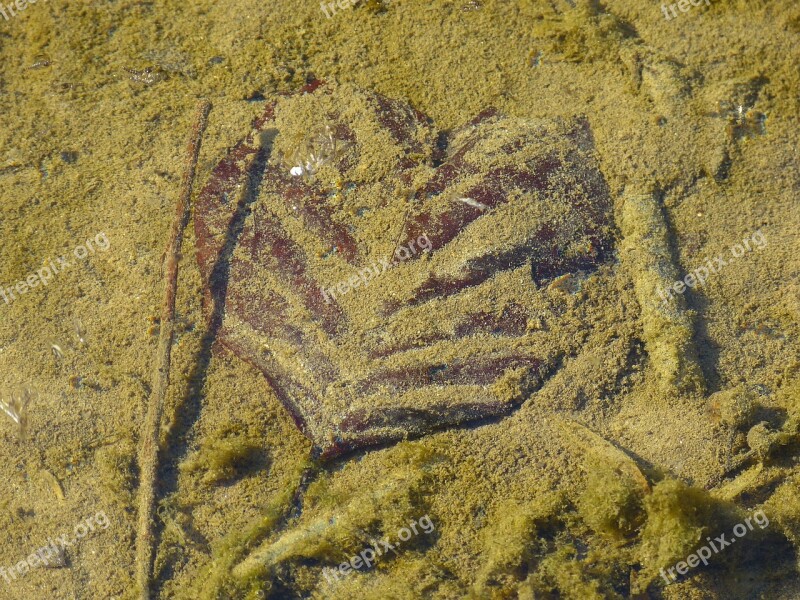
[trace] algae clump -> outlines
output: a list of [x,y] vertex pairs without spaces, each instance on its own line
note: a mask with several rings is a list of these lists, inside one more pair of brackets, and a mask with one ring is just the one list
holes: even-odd
[[687,485],[677,480],[664,480],[654,486],[651,494],[643,502],[648,519],[641,533],[640,559],[643,569],[639,578],[639,584],[645,587],[657,577],[661,568],[671,566],[691,553],[703,538],[711,521],[712,508],[715,501],[704,491]]
[[252,440],[242,436],[235,436],[227,438],[214,440],[205,445],[201,450],[195,452],[180,465],[180,470],[188,474],[195,473],[202,473],[200,480],[202,484],[209,486],[229,481],[247,472],[250,468],[258,465],[261,461],[262,450],[261,445]]
[[[194,585],[183,595],[178,597],[194,600],[221,600],[232,597],[232,593],[237,589],[241,590],[237,582],[231,576],[231,571],[236,563],[255,545],[277,527],[288,511],[293,501],[294,491],[291,487],[287,487],[267,503],[262,515],[250,522],[247,527],[233,531],[222,538],[212,543],[212,554],[210,562],[195,581]],[[307,462],[299,462],[296,467],[295,480],[301,480],[302,474],[312,465]],[[254,588],[252,585],[249,593],[251,593]],[[268,584],[263,587],[270,589]]]
[[484,597],[491,587],[502,586],[514,581],[513,574],[521,572],[525,565],[531,561],[537,550],[537,538],[545,528],[549,528],[554,515],[563,508],[564,500],[560,495],[549,495],[533,503],[521,504],[506,502],[498,507],[492,520],[484,531],[484,556],[485,564],[478,574],[472,592],[474,598]]
[[639,483],[623,476],[615,469],[605,463],[598,463],[588,470],[587,487],[577,501],[578,512],[584,520],[595,532],[609,538],[622,541],[634,534],[643,521],[644,513],[642,502],[645,496]]
[[[399,529],[406,526],[423,511],[433,478],[431,470],[438,460],[437,455],[427,447],[402,442],[394,450],[393,457],[400,463],[379,478],[371,477],[357,483],[332,476],[324,476],[310,485],[304,498],[303,514],[278,535],[266,540],[230,571],[239,588],[270,588],[282,581],[293,580],[296,587],[301,584],[300,577],[310,581],[303,568],[312,561],[333,566],[373,544],[375,539],[394,538]],[[388,558],[375,565],[382,569]],[[308,594],[313,589],[303,589]]]
[[605,600],[609,598],[622,598],[617,594],[610,594],[602,589],[599,581],[588,579],[584,570],[577,557],[578,552],[573,546],[569,545],[561,548],[544,558],[541,562],[538,571],[520,585],[518,591],[518,599],[523,600],[535,600],[551,593],[554,587],[558,592],[558,597],[586,600]]

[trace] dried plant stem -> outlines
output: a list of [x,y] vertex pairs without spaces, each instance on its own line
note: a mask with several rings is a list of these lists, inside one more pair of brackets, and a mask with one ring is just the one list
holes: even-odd
[[140,481],[139,490],[139,516],[136,546],[137,578],[141,600],[149,600],[154,547],[153,514],[155,499],[156,476],[158,465],[158,446],[161,421],[169,379],[171,349],[173,338],[179,255],[184,230],[188,221],[193,182],[202,138],[211,106],[210,101],[204,100],[198,104],[193,128],[187,150],[187,158],[179,197],[165,255],[165,281],[159,339],[153,376],[152,391],[149,400],[145,427],[142,436],[139,454]]

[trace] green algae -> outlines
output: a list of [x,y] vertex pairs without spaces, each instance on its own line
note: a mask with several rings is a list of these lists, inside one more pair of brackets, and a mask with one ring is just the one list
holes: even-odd
[[205,485],[214,485],[222,482],[229,481],[258,466],[263,466],[264,461],[261,456],[263,452],[262,443],[244,436],[236,436],[221,439],[209,440],[202,449],[197,451],[188,457],[179,467],[187,474],[201,473],[200,482]]
[[[286,592],[285,582],[291,579],[296,587],[310,593],[320,584],[319,566],[310,571],[307,560],[336,568],[340,560],[347,560],[380,539],[394,534],[424,510],[424,498],[431,483],[427,466],[440,460],[434,451],[421,447],[404,448],[402,443],[398,448],[398,465],[373,486],[353,488],[351,484],[322,474],[311,483],[303,496],[304,508],[303,517],[286,519],[292,496],[287,494],[271,502],[264,510],[264,514],[242,530],[233,532],[214,545],[210,565],[192,593],[205,600],[216,600],[240,593],[244,597],[280,598]],[[384,559],[378,568],[385,568]]]
[[[236,563],[242,559],[251,548],[272,531],[285,517],[291,505],[294,495],[294,490],[287,488],[262,508],[261,515],[240,530],[233,530],[213,543],[210,562],[205,565],[199,577],[189,589],[182,592],[182,597],[187,599],[196,598],[203,600],[223,600],[233,593],[250,590],[251,594],[263,584],[259,581],[238,582],[232,577],[231,573]],[[301,464],[297,474],[304,472],[311,464]]]
[[591,463],[586,482],[586,488],[577,501],[577,508],[579,513],[589,527],[597,533],[617,542],[623,541],[635,533],[643,521],[644,513],[642,504],[644,496],[641,486],[634,482],[606,463]]
[[554,516],[565,500],[556,495],[549,495],[538,502],[521,505],[511,502],[506,502],[499,505],[497,511],[489,525],[483,530],[483,566],[477,574],[475,586],[472,591],[472,597],[479,598],[486,595],[489,587],[507,585],[509,579],[513,581],[515,573],[520,573],[520,569],[531,561],[539,545],[538,540],[544,531],[553,526]]
[[585,568],[577,560],[578,550],[570,545],[566,545],[545,557],[541,562],[536,572],[518,587],[518,597],[522,600],[534,600],[539,597],[551,595],[555,592],[562,597],[573,598],[584,598],[588,600],[600,600],[610,598],[619,598],[623,597],[603,589],[599,581],[591,579]]
[[655,486],[651,495],[645,499],[646,522],[641,534],[641,545],[639,554],[643,569],[640,580],[645,587],[658,576],[658,570],[673,565],[690,553],[710,530],[711,524],[709,520],[714,517],[712,498],[702,491],[675,480],[664,480]]

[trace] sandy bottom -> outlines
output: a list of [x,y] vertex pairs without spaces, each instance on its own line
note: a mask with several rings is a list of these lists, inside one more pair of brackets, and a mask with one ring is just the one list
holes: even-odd
[[[563,327],[572,351],[538,391],[509,416],[320,462],[261,373],[208,339],[192,230],[188,227],[180,273],[176,334],[159,478],[154,598],[213,598],[798,598],[800,357],[800,172],[797,155],[800,7],[781,1],[717,0],[675,8],[639,1],[362,0],[327,17],[315,1],[72,2],[40,0],[0,19],[0,398],[10,406],[27,397],[26,429],[0,415],[0,598],[135,598],[136,457],[151,387],[162,293],[162,257],[182,174],[194,107],[200,97],[214,103],[198,164],[197,189],[275,95],[294,91],[313,78],[356,85],[412,104],[444,130],[462,125],[489,106],[517,118],[587,117],[594,133],[597,159],[615,201],[616,258],[577,286],[563,281],[546,290],[550,308],[539,326],[569,314],[590,326]],[[675,290],[665,304],[657,295],[669,285]]]

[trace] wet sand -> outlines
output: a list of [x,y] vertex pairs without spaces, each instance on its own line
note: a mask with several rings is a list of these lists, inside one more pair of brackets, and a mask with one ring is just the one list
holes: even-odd
[[[458,127],[491,105],[516,118],[587,118],[593,130],[597,160],[612,193],[618,230],[616,259],[574,288],[566,284],[549,288],[542,325],[563,327],[564,345],[574,348],[540,390],[509,416],[320,463],[261,373],[208,339],[191,226],[184,245],[159,494],[156,584],[159,598],[796,598],[800,514],[796,468],[800,321],[797,102],[800,8],[781,2],[718,1],[691,7],[668,21],[658,5],[630,0],[604,3],[464,1],[432,3],[366,0],[326,18],[318,3],[176,2],[94,4],[39,0],[0,24],[0,287],[7,291],[61,257],[71,263],[47,281],[30,279],[9,303],[0,298],[0,400],[25,385],[32,392],[25,440],[12,420],[0,416],[0,480],[4,484],[0,565],[7,570],[61,535],[72,536],[63,558],[0,580],[0,598],[135,598],[136,453],[151,384],[162,292],[161,262],[182,174],[185,144],[197,98],[214,103],[201,151],[196,189],[275,95],[295,91],[312,78],[356,85],[406,102],[432,117],[439,129]],[[756,527],[674,583],[659,574],[749,518]],[[664,308],[657,292],[717,257],[727,261],[700,286],[686,286]],[[325,575],[381,538],[397,546],[369,567]],[[400,532],[427,515],[435,528],[400,541]],[[109,524],[84,532],[76,527],[102,512]],[[760,510],[770,522],[762,529],[752,516]],[[96,252],[81,256],[88,239]],[[94,243],[102,232],[109,248]]]

